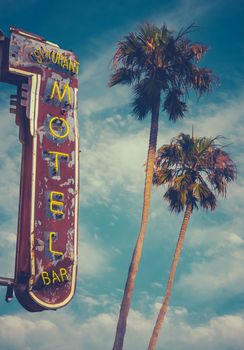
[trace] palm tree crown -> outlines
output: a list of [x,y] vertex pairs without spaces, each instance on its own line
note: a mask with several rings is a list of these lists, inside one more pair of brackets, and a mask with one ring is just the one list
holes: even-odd
[[227,184],[236,178],[236,166],[228,154],[223,150],[224,146],[220,146],[216,142],[222,137],[220,136],[213,138],[201,137],[197,138],[181,133],[178,137],[174,138],[169,145],[164,145],[158,150],[156,158],[153,182],[157,186],[168,183],[168,189],[163,197],[168,201],[171,210],[177,212],[182,212],[189,203],[194,208],[201,207],[207,209],[215,210],[217,203],[216,194],[226,195]]
[[193,43],[184,36],[195,29],[193,24],[186,29],[181,31],[176,35],[164,25],[160,28],[152,24],[146,24],[139,27],[139,31],[125,36],[124,41],[119,42],[113,61],[114,72],[109,82],[109,87],[119,84],[133,84],[134,97],[133,104],[133,114],[140,119],[144,119],[147,114],[152,111],[160,97],[162,91],[165,95],[162,107],[167,113],[172,121],[182,118],[187,109],[186,103],[182,98],[187,96],[188,90],[192,89],[199,95],[210,90],[213,82],[217,80],[216,76],[208,68],[199,68],[197,65],[202,56],[207,50],[207,46],[197,43]]

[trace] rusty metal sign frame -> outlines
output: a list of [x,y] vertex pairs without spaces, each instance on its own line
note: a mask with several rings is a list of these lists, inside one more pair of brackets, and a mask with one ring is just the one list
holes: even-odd
[[54,310],[67,305],[73,297],[76,285],[78,237],[79,149],[79,139],[77,113],[78,72],[79,64],[73,52],[60,49],[58,45],[46,41],[41,37],[16,28],[10,27],[11,36],[10,40],[0,33],[0,81],[17,85],[17,95],[11,96],[12,107],[9,111],[16,114],[16,123],[20,129],[20,140],[22,144],[22,154],[19,211],[17,237],[15,275],[14,279],[0,277],[0,285],[7,286],[6,301],[11,300],[13,288],[19,302],[29,311],[40,311],[48,309]]

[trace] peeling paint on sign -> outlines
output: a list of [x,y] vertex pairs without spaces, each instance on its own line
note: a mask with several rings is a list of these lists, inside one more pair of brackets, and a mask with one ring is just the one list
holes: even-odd
[[19,123],[23,135],[21,139],[23,146],[21,178],[20,205],[17,246],[15,282],[15,294],[22,305],[29,311],[41,311],[47,309],[56,309],[64,306],[72,299],[75,290],[77,267],[78,208],[79,156],[77,110],[78,72],[79,64],[74,54],[69,51],[61,50],[57,45],[46,42],[42,38],[12,27],[9,48],[9,73],[13,76],[19,77],[22,81],[19,91],[21,95],[21,107],[19,111]]

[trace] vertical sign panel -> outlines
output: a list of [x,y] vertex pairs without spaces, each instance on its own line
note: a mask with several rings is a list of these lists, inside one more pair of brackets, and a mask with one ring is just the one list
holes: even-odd
[[62,50],[56,45],[45,41],[40,37],[22,31],[12,27],[9,52],[9,72],[26,78],[21,87],[21,104],[25,113],[22,117],[22,122],[25,126],[25,136],[23,144],[20,201],[15,277],[16,281],[15,293],[18,299],[25,308],[31,311],[38,311],[46,309],[56,309],[64,306],[70,301],[74,294],[76,279],[77,257],[78,186],[79,180],[79,155],[77,113],[78,70],[79,64],[75,56],[72,52]]

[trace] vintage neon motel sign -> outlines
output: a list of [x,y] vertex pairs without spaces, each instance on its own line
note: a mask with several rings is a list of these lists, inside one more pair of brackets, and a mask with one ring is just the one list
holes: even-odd
[[47,309],[57,309],[64,306],[72,299],[75,290],[77,267],[78,204],[79,182],[79,140],[77,120],[77,108],[78,74],[79,64],[76,57],[72,52],[63,50],[56,45],[46,41],[40,37],[12,27],[10,41],[6,39],[4,52],[9,51],[2,63],[4,67],[1,80],[13,83],[19,86],[17,96],[12,96],[12,103],[15,107],[10,110],[16,114],[16,121],[20,128],[20,140],[23,146],[22,153],[19,212],[14,285],[15,294],[20,303],[29,311],[41,311]]

